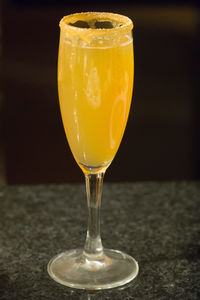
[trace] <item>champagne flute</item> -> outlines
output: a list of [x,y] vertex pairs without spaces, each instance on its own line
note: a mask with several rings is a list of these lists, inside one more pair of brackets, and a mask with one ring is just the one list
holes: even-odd
[[58,62],[58,88],[61,114],[67,139],[75,160],[82,170],[85,176],[88,206],[88,225],[86,241],[83,249],[72,249],[57,255],[48,263],[48,272],[54,280],[64,285],[75,288],[94,290],[112,288],[126,284],[136,277],[138,273],[138,265],[135,259],[124,253],[116,250],[103,248],[100,235],[100,214],[101,196],[104,173],[112,161],[120,145],[126,125],[131,103],[133,83],[133,44],[132,33],[133,23],[128,17],[112,13],[87,12],[72,14],[64,17],[60,22],[60,38]]

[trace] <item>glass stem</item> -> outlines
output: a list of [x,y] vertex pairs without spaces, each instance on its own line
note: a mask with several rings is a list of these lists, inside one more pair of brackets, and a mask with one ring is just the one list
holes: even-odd
[[89,257],[94,257],[94,256],[98,257],[103,255],[103,248],[101,240],[100,231],[100,216],[101,198],[103,181],[104,173],[96,173],[98,174],[88,173],[90,174],[85,174],[86,186],[87,197],[88,207],[88,226],[86,239],[84,249],[84,255],[88,256]]

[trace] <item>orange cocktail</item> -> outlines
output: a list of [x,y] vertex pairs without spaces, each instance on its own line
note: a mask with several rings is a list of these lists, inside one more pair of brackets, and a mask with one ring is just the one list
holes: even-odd
[[58,66],[58,82],[60,105],[63,122],[69,145],[77,162],[83,166],[96,167],[109,165],[117,151],[121,141],[127,121],[132,97],[133,75],[133,52],[132,37],[124,37],[116,44],[115,40],[105,41],[100,44],[96,41],[91,45],[76,45],[67,40],[66,37],[61,35]]
[[100,228],[100,212],[103,178],[106,170],[113,159],[121,142],[126,125],[131,103],[133,80],[133,44],[132,33],[133,23],[128,17],[111,13],[104,13],[93,12],[73,14],[66,16],[60,21],[60,38],[58,68],[58,85],[61,113],[65,131],[71,150],[77,162],[85,175],[88,209],[88,225],[85,244],[83,248],[78,248],[66,251],[57,255],[51,259],[48,265],[48,271],[51,277],[58,282],[69,287],[82,289],[95,290],[113,288],[128,283],[137,276],[139,268],[136,260],[126,253],[116,250],[104,248],[101,241]]

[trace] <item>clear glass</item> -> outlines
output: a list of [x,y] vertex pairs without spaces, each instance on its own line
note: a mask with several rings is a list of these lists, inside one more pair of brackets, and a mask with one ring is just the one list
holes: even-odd
[[48,272],[54,280],[64,285],[75,288],[94,290],[112,288],[126,284],[135,278],[138,273],[138,265],[135,259],[124,253],[116,250],[103,248],[100,233],[100,212],[102,188],[104,173],[112,161],[120,145],[126,125],[131,103],[133,83],[133,58],[132,21],[127,17],[118,14],[93,12],[91,13],[82,13],[69,15],[63,18],[60,23],[60,38],[58,64],[58,86],[60,106],[63,123],[68,142],[75,159],[85,176],[88,206],[88,226],[86,240],[83,249],[69,250],[54,257],[48,264]]

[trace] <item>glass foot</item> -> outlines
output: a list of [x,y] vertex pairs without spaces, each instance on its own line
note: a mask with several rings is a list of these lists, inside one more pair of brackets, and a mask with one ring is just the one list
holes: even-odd
[[65,285],[69,287],[81,289],[96,290],[107,289],[117,287],[126,284],[132,280],[137,276],[139,269],[138,264],[135,259],[128,255],[122,252],[115,250],[105,249],[103,253],[97,257],[90,255],[85,255],[83,250],[77,249],[75,250],[71,250],[60,254],[56,256],[49,262],[48,267],[48,272],[51,277],[56,281],[61,284]]

